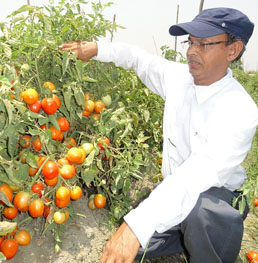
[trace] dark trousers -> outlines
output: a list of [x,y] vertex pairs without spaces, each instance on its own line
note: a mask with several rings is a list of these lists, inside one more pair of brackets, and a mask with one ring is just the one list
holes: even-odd
[[[174,227],[163,233],[159,233],[155,232],[151,239],[146,253],[145,258],[163,257],[184,252],[188,255],[190,263],[200,263],[204,262],[215,263],[234,263],[240,251],[243,232],[243,222],[249,210],[247,205],[242,216],[237,209],[232,207],[232,202],[233,198],[238,196],[239,192],[232,192],[224,187],[221,188],[213,187],[208,190],[200,194],[197,203],[191,212],[181,224]],[[144,249],[140,248],[136,259],[140,259],[144,252]]]

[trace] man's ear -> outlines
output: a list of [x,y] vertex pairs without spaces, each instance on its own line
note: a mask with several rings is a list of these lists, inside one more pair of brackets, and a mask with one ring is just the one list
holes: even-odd
[[244,45],[242,41],[238,40],[229,45],[228,60],[230,62],[234,61],[238,56],[244,47]]

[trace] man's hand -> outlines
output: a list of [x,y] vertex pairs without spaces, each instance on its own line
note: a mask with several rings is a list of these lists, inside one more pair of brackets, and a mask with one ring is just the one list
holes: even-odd
[[85,62],[89,61],[92,57],[96,56],[98,52],[98,48],[96,43],[95,42],[77,41],[67,41],[69,42],[65,42],[62,46],[62,51],[66,51],[67,52],[71,51],[74,52],[78,59],[83,60],[81,61]]
[[117,231],[111,238],[108,242],[101,258],[100,262],[103,263],[130,263],[134,262],[134,259],[136,256],[140,246],[140,244],[137,238],[129,226],[125,223],[123,223]]

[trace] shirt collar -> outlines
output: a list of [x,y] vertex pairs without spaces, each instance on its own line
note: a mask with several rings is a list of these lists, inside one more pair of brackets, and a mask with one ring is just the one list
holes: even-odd
[[222,89],[225,85],[229,78],[232,78],[232,72],[230,68],[229,70],[228,68],[227,73],[223,78],[218,81],[217,81],[210,85],[206,86],[194,85],[194,86],[196,93],[197,103],[200,104],[202,103],[215,94]]

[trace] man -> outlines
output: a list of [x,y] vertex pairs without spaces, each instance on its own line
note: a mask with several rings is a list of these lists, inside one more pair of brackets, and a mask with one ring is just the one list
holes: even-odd
[[187,53],[188,65],[175,63],[147,53],[137,48],[124,44],[76,42],[68,42],[63,45],[63,51],[73,50],[78,58],[85,62],[92,58],[105,62],[111,62],[126,69],[134,69],[145,85],[165,100],[163,128],[163,158],[162,171],[164,179],[143,202],[124,217],[125,221],[108,242],[101,258],[102,263],[134,262],[135,257],[139,259],[147,246],[146,258],[157,257],[186,252],[191,263],[200,263],[204,262],[215,263],[234,263],[240,250],[243,231],[243,222],[248,209],[241,216],[236,208],[232,206],[232,199],[240,194],[236,190],[243,185],[246,175],[241,164],[249,151],[258,121],[258,111],[256,105],[244,89],[233,77],[229,64],[240,57],[253,31],[254,26],[247,16],[235,9],[223,8],[204,9],[192,22],[175,25],[168,30],[172,36],[189,35],[185,43],[189,45]]

